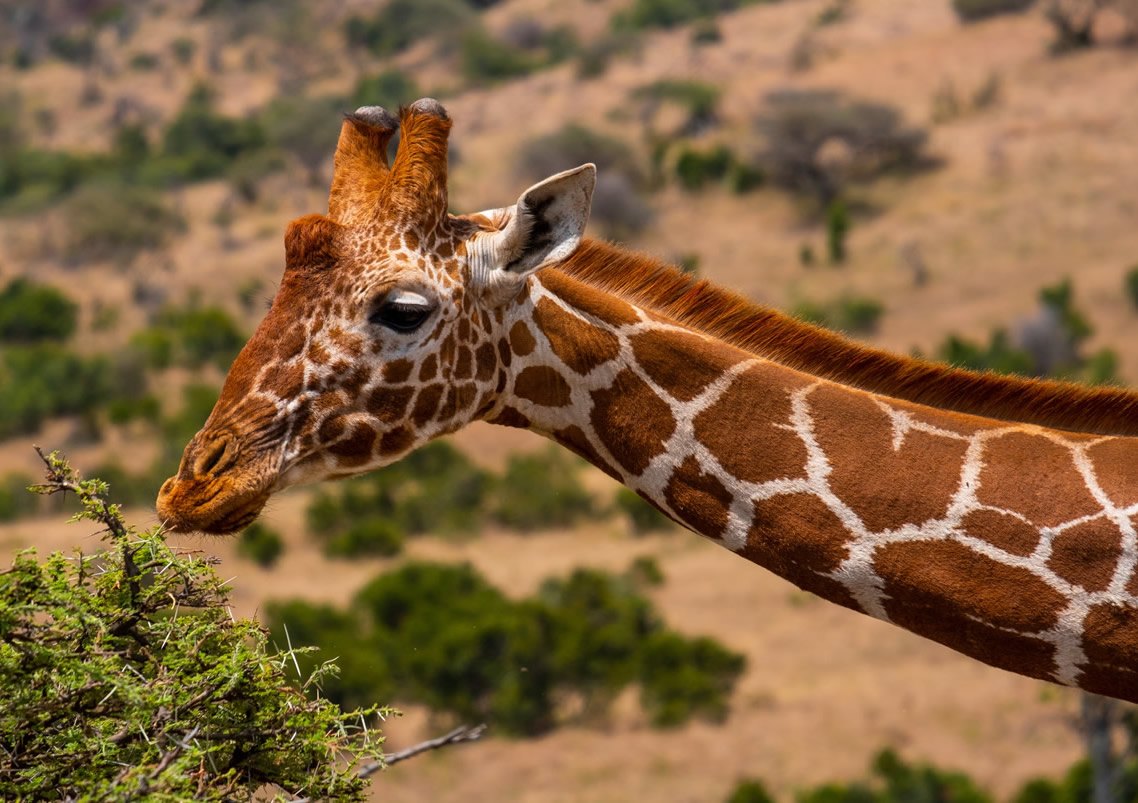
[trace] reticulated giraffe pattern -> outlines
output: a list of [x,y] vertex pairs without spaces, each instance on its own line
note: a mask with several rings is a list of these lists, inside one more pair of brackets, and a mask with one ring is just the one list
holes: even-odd
[[[446,141],[451,122],[439,103],[425,99],[395,117],[374,106],[344,120],[327,214],[294,220],[286,235],[286,270],[270,312],[232,366],[215,409],[158,496],[159,515],[175,529],[232,532],[252,523],[272,494],[290,485],[356,475],[393,462],[419,445],[477,420],[534,430],[575,451],[684,525],[822,597],[921,634],[998,667],[1138,702],[1138,393],[967,373],[869,349],[787,318],[614,246],[582,239],[594,180],[592,165],[561,173],[526,190],[515,205],[464,217],[447,212]],[[390,169],[386,146],[398,127],[403,139]]]
[[[506,420],[541,430],[586,456],[675,519],[821,596],[928,636],[968,654],[1025,674],[1132,698],[1138,689],[1138,543],[1132,518],[1138,511],[1138,444],[1131,438],[1090,436],[948,412],[882,397],[815,378],[723,345],[631,305],[585,303],[607,319],[575,307],[545,286],[543,273],[530,291],[536,320],[515,320],[510,336],[521,349],[519,376],[541,371],[542,382],[515,387]],[[586,353],[574,346],[583,339],[593,344]],[[569,287],[561,277],[549,284]]]

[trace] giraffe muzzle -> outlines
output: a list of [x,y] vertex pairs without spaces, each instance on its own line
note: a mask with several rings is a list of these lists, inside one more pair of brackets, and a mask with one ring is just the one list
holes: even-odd
[[231,433],[202,431],[187,447],[178,473],[164,482],[157,499],[157,513],[167,529],[176,532],[201,532],[209,534],[228,534],[244,529],[256,519],[270,496],[263,472],[247,460],[243,460],[239,439]]

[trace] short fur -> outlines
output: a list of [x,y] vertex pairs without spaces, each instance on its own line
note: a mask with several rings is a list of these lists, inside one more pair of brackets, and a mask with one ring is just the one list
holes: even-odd
[[963,413],[1078,432],[1111,435],[1138,435],[1138,393],[1114,387],[1092,388],[1065,382],[975,372],[887,352],[852,342],[838,334],[805,323],[702,280],[698,280],[648,256],[625,251],[596,240],[584,240],[574,255],[556,268],[571,277],[767,359],[807,373],[885,396]]

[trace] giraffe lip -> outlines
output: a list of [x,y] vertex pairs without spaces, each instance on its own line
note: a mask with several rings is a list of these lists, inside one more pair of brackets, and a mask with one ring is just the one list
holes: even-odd
[[244,529],[255,521],[268,500],[268,495],[253,500],[253,504],[248,505],[231,512],[201,530],[208,534],[224,535],[234,533]]
[[244,529],[258,517],[271,495],[267,490],[236,495],[215,502],[220,493],[211,494],[208,503],[172,504],[165,500],[159,500],[159,514],[164,519],[167,532],[181,533],[200,532],[205,534],[224,535]]

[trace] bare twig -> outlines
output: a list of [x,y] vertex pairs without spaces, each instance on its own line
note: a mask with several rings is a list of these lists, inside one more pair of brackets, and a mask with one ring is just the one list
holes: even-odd
[[383,764],[373,763],[361,768],[357,773],[358,777],[363,778],[368,777],[384,767],[389,766],[428,751],[440,748],[448,745],[479,740],[485,733],[488,726],[484,723],[473,727],[464,725],[456,728],[445,735],[419,743],[403,750],[385,755]]

